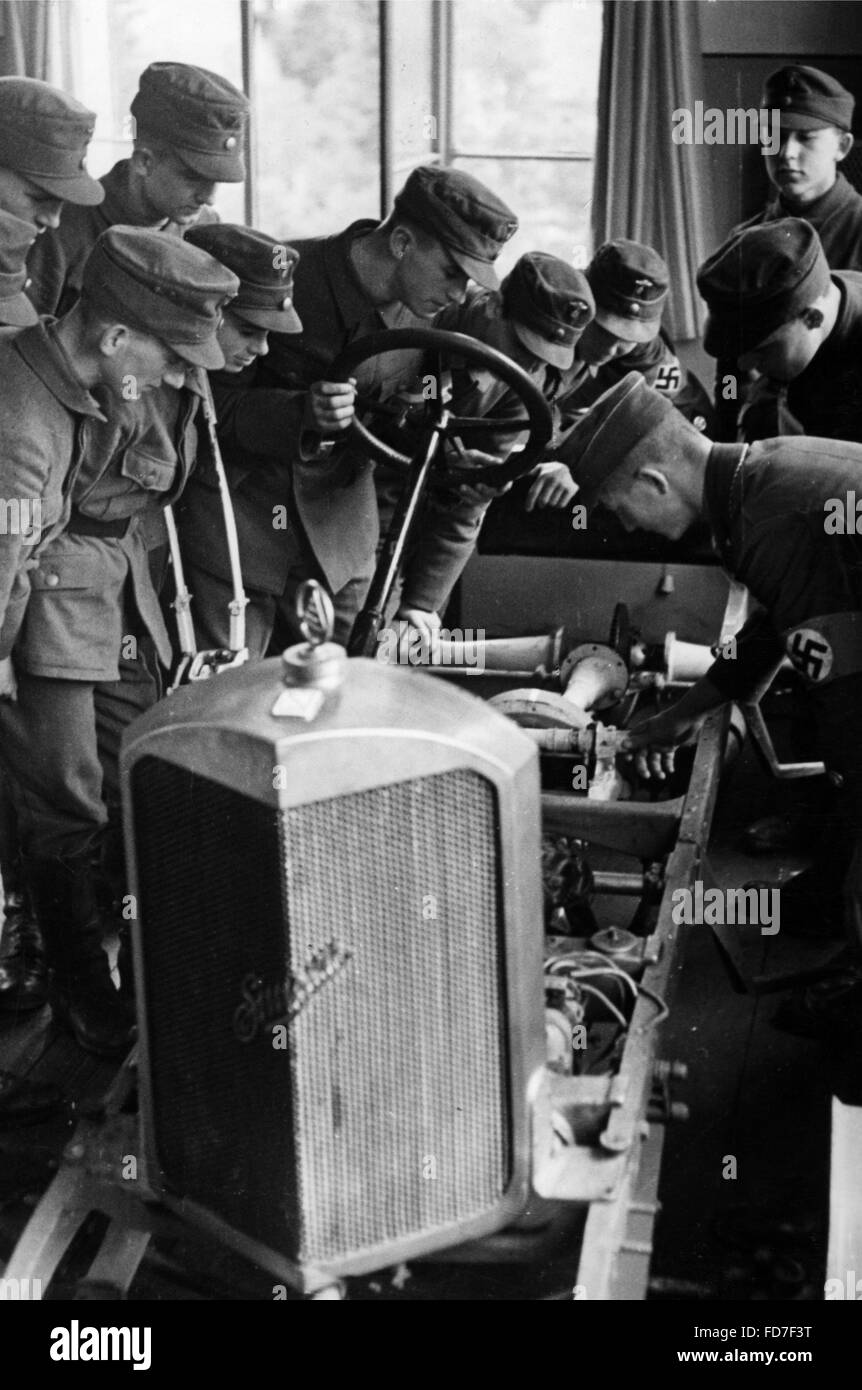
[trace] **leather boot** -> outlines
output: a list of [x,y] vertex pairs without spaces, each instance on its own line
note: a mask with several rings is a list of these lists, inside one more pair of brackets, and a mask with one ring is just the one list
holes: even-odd
[[21,1013],[42,1008],[47,1001],[47,976],[41,936],[31,905],[19,863],[12,862],[2,864],[3,892],[3,918],[0,930],[0,1013]]
[[113,986],[108,958],[102,947],[103,926],[97,894],[97,872],[89,855],[65,859],[26,859],[25,870],[44,941],[46,958],[49,966],[49,998],[55,1020],[70,1030],[83,1049],[101,1056],[122,1056],[128,1051],[135,1039],[134,1011]]

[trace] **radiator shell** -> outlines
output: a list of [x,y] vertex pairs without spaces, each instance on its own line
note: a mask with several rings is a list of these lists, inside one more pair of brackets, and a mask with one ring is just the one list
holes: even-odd
[[279,661],[269,661],[176,693],[129,730],[121,762],[130,886],[139,910],[133,933],[139,1010],[142,1148],[149,1191],[296,1286],[307,1290],[338,1274],[359,1273],[500,1229],[524,1208],[529,1190],[530,1096],[544,1059],[538,761],[534,744],[488,705],[430,676],[354,659],[344,688],[312,719],[273,717],[271,710],[281,688]]

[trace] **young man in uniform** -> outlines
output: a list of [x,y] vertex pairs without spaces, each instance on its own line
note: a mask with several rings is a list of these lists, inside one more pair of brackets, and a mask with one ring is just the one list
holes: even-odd
[[245,179],[244,143],[249,107],[248,99],[227,80],[205,69],[181,63],[156,62],[143,71],[131,109],[134,148],[130,158],[121,160],[99,180],[105,196],[98,209],[67,209],[58,226],[35,245],[27,262],[32,283],[28,291],[39,313],[63,314],[80,292],[83,267],[101,232],[115,224],[155,228],[179,236],[196,223],[218,220],[211,207],[219,183],[241,182]]
[[[732,230],[731,237],[745,230],[789,218],[803,218],[813,226],[819,237],[828,266],[836,270],[862,270],[862,196],[848,181],[839,167],[854,144],[851,130],[855,99],[836,79],[818,69],[796,64],[781,68],[767,77],[760,103],[761,110],[779,113],[779,142],[776,152],[764,152],[765,167],[776,194],[759,213]],[[717,366],[715,399],[718,439],[735,439],[738,413],[746,399],[749,385],[742,365],[731,355],[720,358]],[[772,428],[765,437],[781,432]],[[734,385],[729,387],[727,377],[734,378]]]
[[662,329],[661,318],[669,293],[669,272],[665,261],[650,246],[625,239],[605,242],[594,255],[585,273],[595,301],[595,315],[578,341],[574,362],[560,395],[559,410],[571,420],[577,412],[587,410],[594,400],[629,371],[636,370],[672,400],[677,397],[683,385],[685,373]]
[[[4,77],[0,79],[0,326],[18,329],[34,323],[37,316],[25,292],[27,253],[40,235],[57,226],[65,202],[93,207],[105,196],[100,184],[86,173],[85,159],[96,116],[77,100],[39,80],[23,77]],[[15,1013],[41,1007],[46,998],[41,942],[25,890],[12,803],[4,776],[0,772],[0,862],[3,890],[3,917],[0,932],[0,1013]],[[0,1114],[6,1120],[50,1112],[60,1099],[56,1089],[0,1071]],[[13,688],[8,666],[1,664],[0,699],[8,698]],[[29,516],[34,540],[45,517]]]
[[[303,333],[271,335],[269,357],[252,365],[232,390],[265,392],[267,427],[253,429],[254,406],[233,416],[226,391],[220,396],[221,438],[231,481],[247,593],[248,644],[253,656],[263,656],[277,624],[281,641],[294,629],[293,598],[299,581],[314,576],[326,584],[335,601],[337,640],[347,639],[374,569],[379,527],[372,460],[342,445],[354,410],[354,384],[329,380],[328,367],[347,344],[382,329],[426,325],[443,306],[463,302],[469,278],[496,289],[493,261],[517,228],[517,219],[507,206],[475,178],[459,170],[423,166],[413,170],[385,222],[358,221],[339,234],[293,242],[300,256],[295,279],[294,305],[303,323]],[[225,616],[230,593],[230,571],[214,494],[194,481],[187,493],[182,547],[198,622],[208,645],[225,646]],[[406,352],[375,359],[359,369],[359,388],[373,399],[385,399],[416,374],[417,353]],[[413,611],[402,616],[430,634],[430,614]],[[469,554],[475,529],[471,520],[458,542]],[[497,461],[476,453],[476,462]]]
[[[472,287],[464,304],[443,309],[434,320],[434,328],[466,334],[510,357],[529,375],[552,407],[572,366],[578,342],[591,323],[596,308],[586,275],[556,256],[541,252],[522,254],[497,291]],[[398,591],[400,611],[428,613],[435,630],[453,588],[475,545],[490,499],[479,495],[468,499],[451,489],[436,487],[432,481],[408,546]],[[526,410],[518,397],[500,378],[455,358],[451,361],[451,410],[455,415],[490,419],[523,418]],[[538,464],[532,473],[525,505],[563,507],[573,500],[576,490],[566,465],[552,461]],[[402,474],[379,463],[375,473],[381,524],[381,537],[385,537],[404,480]],[[488,453],[503,458],[526,439],[526,435],[504,431],[464,436],[463,443],[480,445]],[[464,531],[472,524],[473,542],[468,550],[463,543]],[[460,461],[453,451],[452,462],[456,467]]]
[[759,379],[740,415],[740,434],[747,440],[797,433],[862,442],[862,272],[831,271],[815,229],[802,218],[787,218],[735,233],[698,271],[697,284],[710,312],[703,343],[707,352],[721,359],[733,354],[742,370],[757,372]]
[[628,739],[642,774],[662,777],[672,766],[674,748],[693,739],[706,715],[728,700],[749,698],[762,688],[785,654],[810,691],[822,758],[841,791],[841,813],[854,842],[844,888],[850,972],[827,996],[815,995],[810,1008],[823,1022],[858,1015],[862,992],[856,967],[862,960],[862,542],[853,530],[836,533],[825,524],[831,499],[847,497],[862,485],[862,444],[819,438],[777,438],[751,444],[713,444],[633,373],[603,396],[571,437],[570,462],[580,498],[587,507],[600,503],[617,515],[626,529],[641,528],[677,540],[698,517],[707,521],[726,569],[749,588],[761,607],[737,635],[736,660],[721,659],[671,707],[633,730]]
[[94,128],[95,114],[71,97],[41,81],[25,77],[0,77],[0,210],[34,225],[34,239],[41,241],[58,227],[64,207],[92,208],[103,202],[104,188],[86,172],[85,157]]
[[[217,223],[190,229],[185,240],[214,257],[239,278],[239,293],[226,310],[217,337],[224,356],[224,367],[209,374],[218,422],[219,444],[234,487],[239,487],[253,470],[256,457],[272,454],[276,458],[284,446],[285,417],[290,417],[292,405],[285,391],[247,388],[255,362],[269,353],[269,332],[300,333],[303,325],[293,306],[295,268],[299,257],[293,247],[245,226]],[[195,553],[225,546],[225,534],[218,480],[208,443],[201,439],[194,479],[195,504],[189,505],[189,488],[176,512],[184,564]],[[198,645],[204,648],[227,647],[231,591],[225,585],[223,610],[211,612],[205,597],[197,591],[197,572],[191,585],[193,597],[192,613]],[[256,627],[257,609],[247,612],[247,637],[251,651],[259,656],[268,637]]]
[[[736,361],[742,370],[760,374],[740,415],[739,435],[748,441],[798,433],[862,442],[862,275],[857,271],[830,271],[815,229],[801,218],[787,218],[744,229],[718,250],[698,272],[698,285],[709,309],[704,347],[721,361]],[[742,842],[753,851],[806,848],[820,840],[831,858],[842,852],[840,836],[832,832],[829,813],[830,789],[812,782],[801,791],[804,806],[756,820],[742,832]],[[807,932],[806,922],[827,920],[828,913],[816,914],[805,874],[784,897],[787,908],[798,900],[800,910],[795,930]],[[819,880],[825,876],[838,884],[842,873],[834,867],[820,871],[815,894],[824,901]]]
[[[105,880],[117,857],[118,823],[117,748],[125,725],[159,696],[159,682],[138,643],[149,633],[165,661],[171,656],[135,519],[146,506],[174,497],[193,463],[196,396],[184,387],[189,366],[219,366],[223,359],[215,338],[223,304],[236,292],[237,280],[211,257],[180,240],[143,229],[114,227],[103,234],[84,268],[80,299],[63,318],[0,340],[0,448],[10,492],[41,502],[41,533],[31,546],[12,535],[0,535],[0,657],[5,660],[8,699],[0,704],[0,745],[14,795],[26,875],[51,972],[50,997],[55,1016],[87,1050],[112,1056],[130,1045],[131,1013],[114,988],[101,944],[108,891]],[[177,439],[132,406],[164,383],[182,396]]]

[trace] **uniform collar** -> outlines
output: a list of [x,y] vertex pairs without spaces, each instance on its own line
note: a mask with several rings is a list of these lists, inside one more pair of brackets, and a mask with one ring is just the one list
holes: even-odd
[[[105,190],[105,197],[99,208],[99,212],[109,225],[125,224],[132,225],[140,225],[130,210],[130,195],[129,191],[131,160],[125,159],[116,163],[100,180]],[[160,230],[168,225],[169,219],[163,218],[158,222],[148,225]]]
[[748,452],[748,444],[730,444],[714,443],[707,460],[704,482],[703,503],[707,521],[719,550],[723,553],[729,545],[731,532],[740,510],[742,498],[741,479],[741,466]]
[[818,199],[801,210],[795,210],[782,199],[780,194],[773,203],[773,210],[782,217],[788,216],[804,218],[817,229],[827,218],[847,204],[853,201],[854,190],[844,175],[839,170],[833,185]]
[[71,412],[96,418],[104,421],[106,417],[97,402],[77,374],[73,364],[56,335],[57,320],[40,320],[40,322],[21,331],[13,340],[15,349],[61,405]]

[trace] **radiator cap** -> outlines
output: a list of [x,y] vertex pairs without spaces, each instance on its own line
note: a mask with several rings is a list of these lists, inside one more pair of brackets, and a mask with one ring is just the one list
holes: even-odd
[[307,641],[288,647],[282,654],[282,676],[284,684],[291,687],[313,687],[322,691],[333,691],[340,687],[346,674],[347,654],[345,648],[331,640],[334,629],[334,609],[330,597],[317,581],[309,580],[301,585],[296,595],[295,608],[301,632]]

